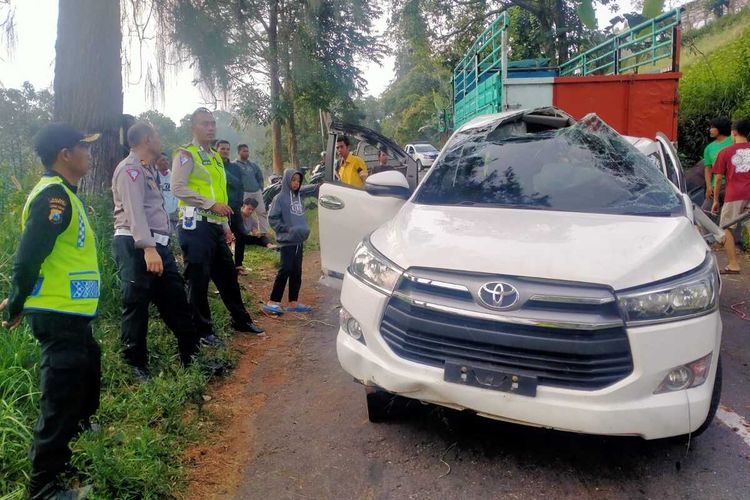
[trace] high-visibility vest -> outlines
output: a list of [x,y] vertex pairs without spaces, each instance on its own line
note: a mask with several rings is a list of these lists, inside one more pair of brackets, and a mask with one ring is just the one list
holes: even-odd
[[[224,204],[228,204],[227,184],[223,161],[217,152],[213,150],[206,152],[201,151],[194,143],[181,148],[192,155],[194,164],[192,171],[188,179],[187,187],[199,195],[216,201]],[[184,201],[179,200],[179,206],[183,207],[188,206]],[[213,216],[219,219],[224,219],[220,216]]]
[[45,311],[93,317],[97,314],[101,281],[97,258],[96,238],[87,217],[84,206],[76,194],[68,188],[59,176],[44,176],[30,192],[22,212],[22,228],[24,228],[29,214],[29,209],[34,199],[46,188],[53,185],[61,185],[70,199],[72,212],[70,224],[57,238],[52,251],[43,262],[34,288],[24,304],[24,312]]

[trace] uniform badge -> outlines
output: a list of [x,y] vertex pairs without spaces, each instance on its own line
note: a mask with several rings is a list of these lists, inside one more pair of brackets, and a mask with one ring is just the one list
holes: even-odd
[[48,218],[49,221],[53,224],[60,224],[62,221],[62,212],[63,211],[58,208],[53,208],[51,207],[49,211]]
[[60,224],[62,221],[62,215],[67,205],[66,199],[53,197],[48,199],[48,208],[49,206],[48,220],[53,224]]
[[136,181],[140,173],[138,170],[134,169],[128,169],[126,172],[133,182]]
[[192,159],[192,157],[189,153],[185,152],[181,152],[179,156],[180,164],[180,165],[184,165],[185,164]]

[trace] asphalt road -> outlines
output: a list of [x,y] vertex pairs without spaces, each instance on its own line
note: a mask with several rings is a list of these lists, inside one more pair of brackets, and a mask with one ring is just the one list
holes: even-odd
[[728,308],[750,296],[750,278],[725,280],[722,306],[725,325],[722,354],[724,367],[723,420],[716,419],[709,430],[693,442],[689,452],[684,442],[594,437],[532,428],[498,422],[455,411],[414,402],[402,407],[388,423],[370,424],[367,419],[363,388],[352,381],[338,366],[335,351],[338,295],[321,289],[314,322],[290,321],[282,347],[265,354],[247,391],[264,397],[266,403],[256,412],[254,440],[237,498],[257,499],[340,498],[611,498],[750,499],[750,443],[746,429],[732,428],[737,419],[750,420],[750,324]]

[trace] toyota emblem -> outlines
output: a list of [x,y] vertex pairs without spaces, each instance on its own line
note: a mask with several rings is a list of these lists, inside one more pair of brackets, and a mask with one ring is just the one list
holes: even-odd
[[516,288],[508,283],[500,282],[491,282],[483,285],[479,291],[479,298],[484,305],[493,309],[507,309],[513,306],[519,300],[519,294]]

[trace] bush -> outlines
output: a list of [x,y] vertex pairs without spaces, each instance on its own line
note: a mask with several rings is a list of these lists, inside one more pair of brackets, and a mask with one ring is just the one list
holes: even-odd
[[[183,485],[182,455],[185,447],[200,438],[202,395],[208,380],[197,363],[187,370],[180,368],[175,340],[159,318],[154,316],[149,329],[149,362],[154,379],[144,386],[132,385],[129,372],[119,353],[120,294],[116,271],[110,248],[113,230],[111,198],[108,194],[86,200],[98,242],[102,284],[99,318],[94,323],[94,333],[102,348],[102,384],[101,407],[94,419],[101,427],[100,433],[85,432],[73,444],[73,480],[94,485],[93,498],[169,498],[178,496]],[[30,470],[27,454],[39,406],[39,348],[26,325],[10,332],[0,330],[0,499],[24,498]],[[20,213],[27,192],[37,179],[41,168],[29,168],[30,175],[4,200],[10,208],[0,215],[0,297],[7,296],[12,261],[20,232]],[[226,333],[229,319],[221,301],[212,300],[212,311],[217,331]],[[229,365],[233,361],[224,349],[200,355],[218,357]],[[0,167],[0,179],[5,174]]]
[[679,86],[680,96],[679,135],[680,151],[686,165],[691,165],[701,158],[703,149],[709,140],[707,129],[709,120],[716,117],[725,116],[733,119],[750,116],[750,29],[745,29],[741,36],[724,44],[685,69]]

